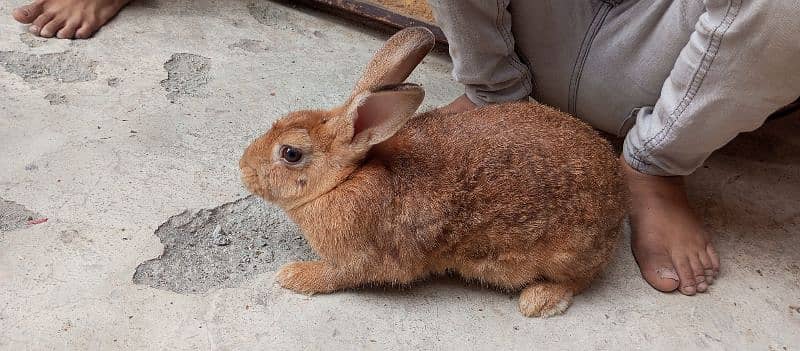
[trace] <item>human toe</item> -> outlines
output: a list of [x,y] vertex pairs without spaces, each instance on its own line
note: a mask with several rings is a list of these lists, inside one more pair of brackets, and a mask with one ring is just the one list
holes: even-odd
[[703,275],[706,283],[709,285],[713,284],[715,275],[716,274],[713,268],[713,265],[711,261],[710,257],[706,251],[707,250],[703,250],[698,254],[698,258],[702,267]]
[[41,28],[39,35],[45,38],[50,38],[54,36],[58,31],[64,27],[64,20],[59,18],[55,18],[43,26]]
[[714,278],[716,278],[719,274],[721,265],[720,264],[720,260],[718,255],[714,247],[710,244],[706,245],[706,253],[707,253],[711,263],[711,268],[713,271]]
[[21,23],[25,24],[29,24],[35,20],[42,12],[42,7],[39,2],[35,2],[30,4],[19,7],[13,10],[12,14],[15,20]]
[[35,35],[39,36],[41,31],[43,27],[53,19],[53,15],[48,13],[43,13],[34,20],[29,28],[29,32]]
[[680,285],[678,290],[683,294],[689,296],[695,295],[697,291],[696,285],[697,285],[696,279],[690,263],[686,257],[682,258],[673,259],[673,262],[675,262],[676,269],[680,280]]
[[655,254],[648,252],[635,252],[635,257],[643,277],[653,288],[663,292],[670,292],[676,290],[679,285],[679,277],[673,266],[669,257],[663,254]]
[[699,257],[695,256],[690,256],[689,259],[690,265],[695,278],[697,292],[703,293],[707,291],[708,285],[706,282],[705,270]]
[[75,38],[78,39],[86,39],[92,36],[98,28],[97,26],[93,25],[93,23],[89,22],[85,23],[84,23],[76,30],[75,34]]
[[80,24],[78,23],[72,22],[68,22],[57,32],[56,36],[61,39],[71,39],[75,37],[75,33],[77,30]]

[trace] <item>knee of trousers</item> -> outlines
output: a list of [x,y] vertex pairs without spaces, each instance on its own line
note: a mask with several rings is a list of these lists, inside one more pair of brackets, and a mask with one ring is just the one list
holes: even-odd
[[[800,2],[796,1],[752,0],[715,0],[708,2],[724,3],[725,8],[730,8],[729,4],[738,2],[741,4],[737,21],[741,23],[737,30],[743,31],[750,36],[753,41],[763,40],[767,37],[771,43],[781,43],[786,45],[769,45],[764,48],[768,51],[773,50],[790,50],[795,54],[800,53],[800,20]],[[762,52],[763,55],[770,52]]]

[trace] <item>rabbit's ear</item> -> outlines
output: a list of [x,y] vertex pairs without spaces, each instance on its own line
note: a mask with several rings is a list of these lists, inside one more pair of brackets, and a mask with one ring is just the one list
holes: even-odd
[[405,80],[422,60],[432,49],[435,43],[434,36],[431,31],[423,27],[412,27],[400,31],[393,35],[375,55],[367,66],[361,78],[358,82],[351,96],[351,100],[357,96],[381,86],[400,84]]
[[364,150],[389,138],[402,128],[409,119],[414,115],[424,98],[424,89],[417,84],[400,84],[389,86],[381,87],[371,92],[364,93],[354,98],[346,113],[351,138],[350,145],[356,149]]

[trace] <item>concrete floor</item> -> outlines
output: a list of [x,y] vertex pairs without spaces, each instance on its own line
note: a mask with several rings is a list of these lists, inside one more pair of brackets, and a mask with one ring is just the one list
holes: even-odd
[[[607,275],[577,299],[566,315],[546,320],[523,318],[516,310],[516,297],[449,279],[438,279],[403,290],[372,289],[309,297],[282,290],[274,283],[274,269],[287,260],[312,257],[295,228],[276,210],[247,195],[239,180],[237,161],[244,147],[283,113],[301,107],[330,106],[343,100],[365,62],[386,37],[319,14],[279,6],[265,1],[140,1],[128,8],[91,41],[41,40],[26,34],[7,14],[23,0],[0,2],[0,110],[0,350],[45,349],[388,349],[735,349],[790,350],[800,346],[800,118],[787,119],[742,136],[714,156],[690,181],[691,197],[716,235],[724,266],[722,276],[708,294],[692,297],[655,292],[640,277],[625,243]],[[449,76],[450,64],[444,56],[430,56],[411,79],[427,86],[429,107],[446,102],[461,91]],[[28,224],[27,219],[49,218],[44,224]]]

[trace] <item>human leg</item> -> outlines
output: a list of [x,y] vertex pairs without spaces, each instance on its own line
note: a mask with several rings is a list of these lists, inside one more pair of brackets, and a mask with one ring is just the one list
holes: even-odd
[[[707,7],[661,90],[660,98],[653,108],[641,110],[636,117],[636,124],[626,137],[623,155],[628,166],[629,184],[633,197],[631,220],[634,231],[632,246],[645,278],[652,283],[659,275],[652,269],[669,263],[678,273],[681,293],[688,294],[704,290],[709,278],[708,271],[716,272],[720,264],[701,221],[690,211],[681,182],[676,176],[688,175],[698,168],[713,151],[723,146],[738,134],[758,128],[771,113],[796,99],[800,90],[800,74],[793,67],[800,59],[800,48],[796,45],[800,26],[795,19],[800,13],[800,6],[784,2],[721,0],[705,2]],[[643,189],[660,189],[661,195]]]
[[447,36],[454,67],[453,76],[460,83],[465,85],[465,97],[459,98],[450,107],[455,112],[472,107],[493,103],[512,101],[527,98],[531,91],[530,73],[527,66],[523,64],[515,51],[515,44],[511,28],[511,17],[508,10],[509,0],[486,1],[472,0],[431,0],[429,2],[439,25]]

